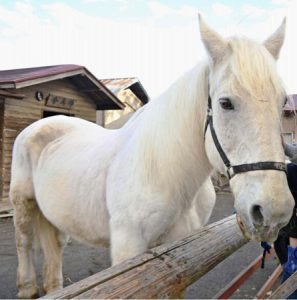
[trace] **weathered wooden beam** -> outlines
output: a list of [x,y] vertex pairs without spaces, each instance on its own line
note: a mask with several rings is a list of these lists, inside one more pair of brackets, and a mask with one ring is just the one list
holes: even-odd
[[21,99],[19,100],[26,98],[26,95],[25,94],[21,94],[13,92],[8,91],[1,89],[0,90],[0,96],[8,97],[16,99]]
[[285,299],[293,293],[297,288],[297,271],[292,275],[283,283],[271,294],[271,296],[266,299]]
[[150,250],[143,254],[112,267],[69,286],[59,291],[47,295],[43,298],[59,299],[80,298],[95,298],[99,299],[114,298],[176,298],[183,292],[186,287],[190,285],[247,242],[243,237],[237,225],[234,214],[229,217],[200,229],[193,234],[176,242],[165,244]]

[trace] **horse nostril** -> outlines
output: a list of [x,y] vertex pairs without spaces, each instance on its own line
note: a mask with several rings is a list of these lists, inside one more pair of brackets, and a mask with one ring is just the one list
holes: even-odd
[[251,214],[253,221],[254,225],[259,225],[263,224],[264,218],[262,212],[262,207],[259,205],[253,205],[251,209]]

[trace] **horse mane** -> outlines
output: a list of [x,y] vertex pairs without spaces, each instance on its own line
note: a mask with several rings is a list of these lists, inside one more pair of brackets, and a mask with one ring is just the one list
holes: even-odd
[[[182,195],[183,198],[193,197],[192,192],[197,191],[197,187],[196,183],[210,171],[210,165],[206,164],[207,158],[200,153],[205,153],[203,137],[204,124],[207,110],[208,86],[208,63],[202,62],[182,76],[158,98],[152,100],[143,108],[141,112],[135,119],[131,120],[137,128],[133,133],[130,152],[133,168],[142,181],[164,186],[172,186],[173,181],[176,187],[182,187],[185,181],[188,187],[175,192]],[[194,174],[190,171],[194,169],[200,174]],[[191,193],[187,197],[185,193]],[[128,123],[127,129],[131,127]],[[189,185],[194,187],[189,189]]]
[[247,89],[245,90],[256,99],[268,101],[271,99],[261,99],[261,95],[273,95],[269,98],[275,98],[275,95],[279,95],[285,97],[285,93],[282,82],[277,72],[275,60],[265,47],[265,46],[245,38],[233,38],[229,40],[229,44],[232,50],[232,56],[230,66],[231,71],[237,82],[233,82],[231,87],[235,95],[241,95],[237,91],[238,87]]
[[[206,60],[183,75],[166,91],[159,97],[151,101],[128,123],[126,128],[132,135],[131,139],[129,152],[131,156],[129,158],[138,177],[145,183],[172,187],[172,182],[176,188],[174,192],[184,198],[193,197],[192,192],[197,190],[196,183],[204,180],[211,172],[211,166],[204,161],[208,161],[205,151],[203,134],[205,122],[209,89],[208,81],[209,67]],[[235,95],[242,95],[237,88],[245,88],[247,92],[259,100],[270,101],[270,99],[260,99],[264,91],[266,95],[279,94],[285,93],[281,81],[277,74],[274,59],[264,46],[247,39],[234,38],[229,40],[229,45],[233,51],[228,63],[227,68],[234,80],[227,81]]]

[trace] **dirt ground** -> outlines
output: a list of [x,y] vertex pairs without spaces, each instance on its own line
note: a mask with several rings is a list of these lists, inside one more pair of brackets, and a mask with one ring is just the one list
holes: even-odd
[[[195,299],[207,299],[211,298],[227,284],[257,257],[262,253],[262,249],[259,243],[250,242],[224,261],[202,278],[186,290],[186,298]],[[68,285],[81,279],[98,272],[110,266],[109,251],[103,248],[91,248],[72,240],[65,248],[63,269],[64,275],[64,285]],[[14,231],[12,218],[0,220],[0,299],[9,299],[16,298],[17,290],[15,285],[16,279],[17,258],[14,237]],[[259,270],[244,284],[240,288],[232,297],[236,299],[253,299],[269,276],[277,266],[277,259],[274,257],[266,261],[265,268]],[[232,214],[233,210],[233,199],[230,193],[221,193],[217,195],[217,202],[209,223],[219,220]],[[41,264],[42,258],[39,254],[36,258],[36,262],[38,281],[41,287],[42,278],[41,277],[42,269]]]

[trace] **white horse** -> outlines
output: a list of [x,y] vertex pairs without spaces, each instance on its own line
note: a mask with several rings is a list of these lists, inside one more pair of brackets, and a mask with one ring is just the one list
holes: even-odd
[[282,168],[285,159],[280,137],[281,131],[281,110],[286,97],[284,89],[276,71],[275,63],[284,39],[285,23],[269,38],[262,44],[239,38],[225,39],[213,31],[200,18],[200,33],[210,59],[191,70],[174,83],[163,95],[147,104],[120,130],[107,130],[97,125],[80,119],[60,116],[45,119],[35,122],[20,133],[15,142],[13,153],[10,199],[14,206],[16,241],[19,262],[17,278],[20,298],[30,298],[37,294],[36,278],[32,260],[32,238],[38,232],[44,253],[44,291],[50,292],[62,287],[62,250],[67,235],[81,241],[95,246],[110,242],[113,265],[141,253],[154,245],[179,238],[206,223],[214,206],[215,196],[209,177],[213,168],[230,175],[230,184],[235,197],[235,207],[240,217],[245,235],[256,240],[274,240],[280,228],[289,221],[294,203],[292,196],[287,186],[286,174]]

